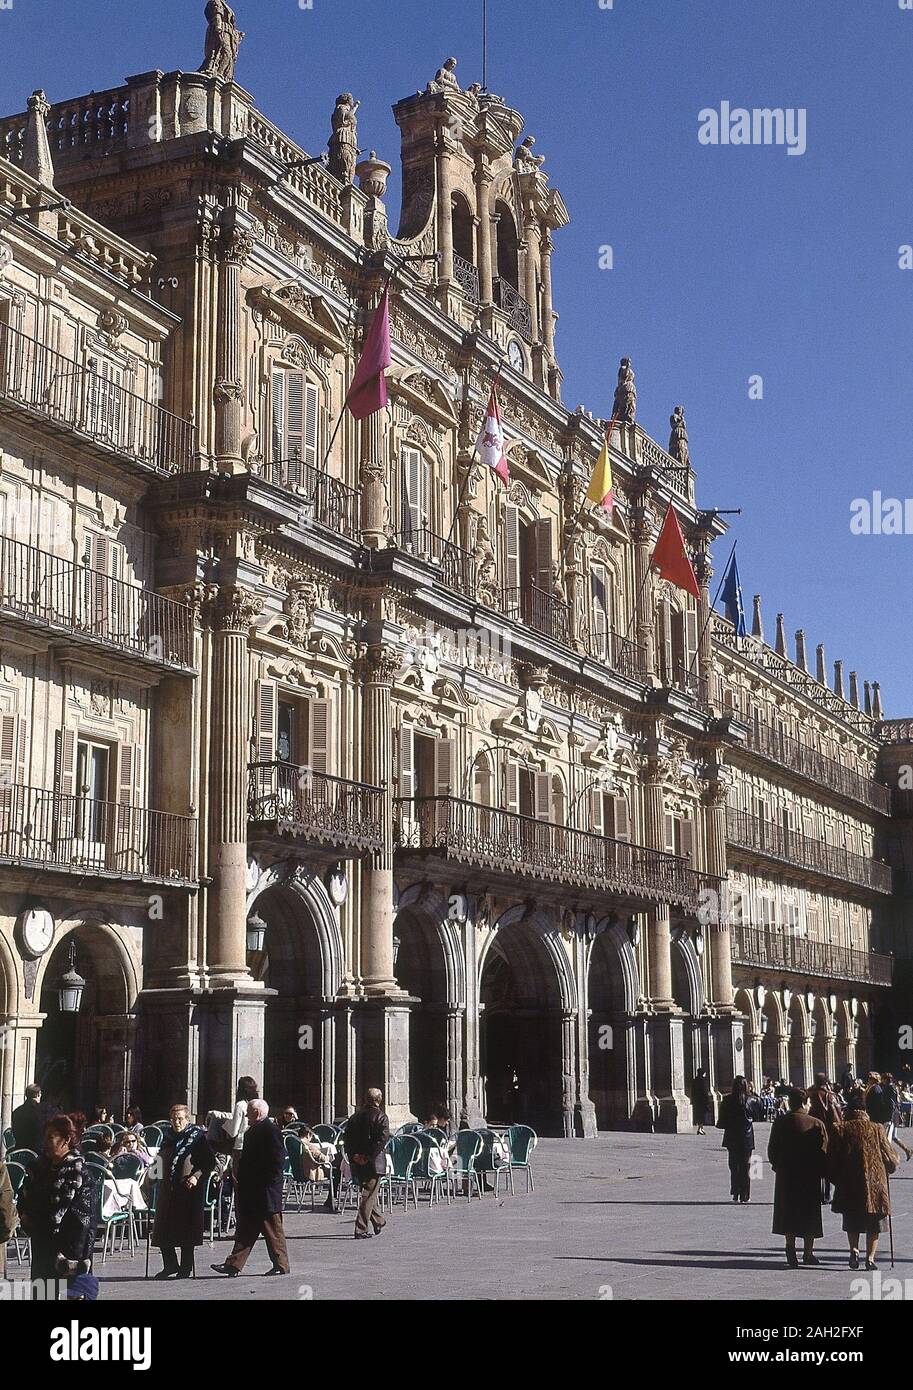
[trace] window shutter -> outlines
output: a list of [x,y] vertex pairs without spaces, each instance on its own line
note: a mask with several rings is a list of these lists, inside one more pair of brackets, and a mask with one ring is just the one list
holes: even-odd
[[548,773],[541,773],[537,772],[534,776],[534,812],[537,819],[548,821],[550,816],[551,780]]
[[55,741],[54,787],[56,796],[61,798],[57,810],[55,827],[58,838],[63,841],[72,840],[75,826],[75,810],[74,795],[76,740],[74,730],[57,730]]
[[454,795],[453,780],[454,741],[448,738],[442,738],[435,741],[434,753],[435,757],[435,796],[440,797],[450,797]]
[[319,462],[319,408],[320,400],[318,386],[308,381],[305,385],[304,440],[304,447],[302,453],[305,463],[316,468]]
[[671,617],[668,603],[664,599],[659,605],[657,612],[657,623],[660,649],[662,658],[662,678],[668,684],[672,681],[673,660],[671,626]]
[[[685,663],[688,668],[692,670],[692,661],[695,657],[698,650],[698,614],[696,610],[689,609],[685,617],[686,645],[686,658]],[[693,669],[698,670],[696,661]]]
[[321,698],[308,701],[308,763],[314,773],[325,774],[329,773],[331,708],[329,700]]
[[7,811],[12,807],[14,796],[12,789],[16,779],[17,732],[17,720],[14,715],[0,715],[0,809]]
[[603,792],[597,787],[591,787],[587,799],[589,806],[590,825],[583,827],[597,834],[602,835],[608,833],[605,822],[605,810]]
[[402,456],[402,527],[405,537],[420,531],[423,525],[422,486],[422,465],[424,461],[419,451],[411,448],[404,448]]
[[404,799],[411,800],[415,794],[415,770],[414,727],[408,723],[400,726],[399,741],[399,796]]
[[664,825],[665,847],[667,852],[671,853],[675,853],[675,818],[670,814],[664,815]]
[[505,565],[504,578],[506,589],[517,591],[509,596],[509,607],[519,603],[520,573],[520,545],[519,512],[515,505],[508,503],[505,508],[504,528],[505,540]]
[[619,840],[629,841],[631,837],[629,808],[626,798],[618,794],[614,799],[614,837]]
[[535,563],[535,573],[532,581],[542,590],[547,593],[553,592],[553,562],[552,529],[551,522],[545,518],[535,522],[534,539]]
[[679,822],[681,847],[680,852],[683,858],[689,859],[693,861],[694,849],[694,829],[693,822],[689,820],[682,820]]
[[126,866],[131,852],[136,846],[137,835],[133,820],[134,781],[136,769],[136,750],[133,745],[122,743],[118,748],[117,781],[116,798],[117,802],[116,823],[116,853],[121,863]]
[[302,372],[288,372],[286,386],[285,455],[288,459],[303,459],[305,454],[305,436],[304,413],[305,380]]
[[591,568],[591,588],[593,629],[595,634],[602,638],[608,631],[610,626],[607,580],[605,567],[597,564]]
[[263,680],[258,682],[257,691],[257,727],[256,734],[257,762],[268,763],[275,761],[277,702],[277,687],[275,682]]
[[513,759],[508,759],[505,766],[505,790],[506,810],[515,813],[519,812],[520,799],[519,788],[519,766]]
[[286,372],[282,370],[277,370],[272,373],[272,450],[274,462],[283,459],[284,449],[285,391]]

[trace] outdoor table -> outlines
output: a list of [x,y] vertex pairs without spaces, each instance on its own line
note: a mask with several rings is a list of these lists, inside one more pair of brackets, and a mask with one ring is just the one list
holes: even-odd
[[147,1205],[139,1183],[134,1179],[125,1179],[105,1178],[103,1189],[102,1206],[102,1216],[107,1219],[125,1212],[132,1207],[134,1211],[147,1211]]

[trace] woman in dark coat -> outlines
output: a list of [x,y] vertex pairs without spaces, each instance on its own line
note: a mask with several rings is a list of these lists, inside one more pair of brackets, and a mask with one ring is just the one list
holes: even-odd
[[774,1118],[769,1140],[768,1157],[776,1176],[772,1233],[783,1235],[786,1241],[786,1263],[791,1268],[797,1268],[796,1239],[801,1236],[804,1244],[803,1265],[820,1265],[813,1252],[814,1240],[823,1236],[821,1213],[822,1192],[821,1183],[826,1170],[828,1135],[824,1124],[809,1113],[810,1099],[804,1092],[793,1087],[788,1094],[789,1113]]
[[723,1130],[722,1147],[727,1148],[731,1180],[731,1193],[733,1202],[749,1203],[750,1199],[750,1160],[754,1147],[754,1128],[748,1109],[749,1090],[746,1078],[739,1076],[734,1079],[731,1093],[721,1101],[717,1127]]
[[[172,1128],[163,1141],[158,1158],[161,1168],[152,1241],[162,1252],[163,1268],[154,1278],[161,1280],[174,1277],[189,1278],[193,1272],[193,1249],[203,1244],[206,1180],[216,1165],[216,1159],[203,1128],[192,1123],[186,1105],[172,1107],[170,1118]],[[179,1265],[176,1251],[179,1246],[181,1252]]]
[[709,1082],[705,1072],[704,1068],[699,1068],[691,1083],[690,1096],[692,1106],[693,1122],[699,1135],[705,1134],[704,1126],[706,1121],[710,1098]]
[[50,1120],[46,1128],[42,1153],[30,1164],[19,1194],[18,1207],[21,1226],[30,1239],[32,1280],[74,1279],[90,1272],[98,1217],[98,1177],[79,1152],[71,1149],[76,1137],[76,1129],[69,1117],[62,1115]]
[[865,1268],[874,1269],[879,1234],[885,1229],[891,1210],[888,1176],[897,1168],[897,1158],[880,1124],[872,1120],[866,1110],[866,1096],[855,1091],[850,1097],[843,1125],[834,1135],[829,1154],[829,1169],[835,1192],[832,1208],[843,1216],[843,1230],[848,1234],[851,1270],[859,1268],[859,1237],[864,1231],[867,1242]]

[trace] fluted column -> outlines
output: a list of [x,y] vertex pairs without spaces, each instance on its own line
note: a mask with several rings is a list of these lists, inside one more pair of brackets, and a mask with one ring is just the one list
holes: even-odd
[[537,271],[540,267],[541,256],[540,247],[540,227],[534,216],[530,214],[525,231],[526,249],[525,276],[525,295],[530,305],[531,325],[531,338],[534,343],[540,341],[539,307]]
[[723,895],[726,881],[727,864],[726,855],[726,807],[729,785],[719,782],[712,782],[704,795],[706,837],[705,867],[707,874],[722,881],[715,920],[710,922],[711,954],[711,973],[710,990],[711,1000],[715,1006],[726,1009],[732,1008],[733,998],[731,959],[731,943],[728,904]]
[[213,390],[215,413],[215,448],[220,471],[228,473],[239,471],[242,467],[241,446],[243,389],[243,369],[241,359],[242,267],[256,244],[254,234],[237,223],[235,211],[228,211],[223,217],[220,240],[216,358],[216,379]]
[[647,507],[639,505],[632,508],[630,521],[632,537],[634,541],[635,575],[635,614],[638,645],[643,649],[646,666],[646,676],[655,677],[655,638],[652,613],[653,587],[650,565],[653,544],[652,517]]
[[541,242],[542,314],[541,335],[549,359],[553,361],[555,354],[555,325],[554,321],[551,259],[554,247],[549,231],[545,229]]
[[366,994],[387,995],[400,992],[395,980],[393,956],[393,886],[392,803],[390,776],[392,761],[392,683],[399,664],[396,650],[381,643],[368,647],[364,665],[364,775],[369,784],[382,788],[384,846],[366,862],[363,881],[362,973]]
[[[671,932],[669,907],[660,906],[650,911],[648,930],[649,997],[653,1007],[670,1008],[674,1005],[672,979],[671,946]],[[662,759],[652,756],[647,759],[644,777],[644,816],[646,845],[651,849],[665,850],[664,828],[663,784],[665,767]]]
[[379,410],[362,421],[360,426],[361,448],[360,480],[361,484],[361,525],[363,542],[369,549],[382,548],[386,540],[385,529],[389,520],[389,509],[387,495],[388,471],[386,453],[386,432],[385,413]]
[[493,303],[493,287],[492,220],[489,205],[492,174],[486,165],[482,165],[477,171],[476,178],[478,227],[477,238],[480,298],[482,305]]
[[250,728],[248,633],[262,602],[244,589],[231,587],[220,590],[216,605],[213,650],[213,721],[211,767],[211,871],[213,880],[208,921],[208,961],[210,978],[223,983],[249,978],[246,951],[248,745]]
[[437,247],[440,257],[438,268],[438,283],[448,288],[452,283],[454,274],[452,220],[452,196],[449,146],[445,126],[438,129],[435,152],[436,164],[437,212]]

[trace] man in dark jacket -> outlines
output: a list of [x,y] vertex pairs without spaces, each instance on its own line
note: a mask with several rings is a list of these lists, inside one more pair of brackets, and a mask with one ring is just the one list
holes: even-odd
[[344,1131],[344,1145],[353,1178],[360,1184],[361,1192],[355,1227],[355,1238],[370,1238],[369,1224],[378,1235],[386,1223],[376,1210],[379,1182],[386,1172],[386,1145],[390,1136],[388,1119],[383,1110],[383,1099],[381,1091],[373,1088],[367,1091],[363,1106],[348,1122]]
[[[829,1142],[835,1130],[842,1124],[842,1113],[835,1094],[831,1089],[825,1073],[816,1073],[813,1086],[806,1092],[809,1103],[809,1115],[823,1124]],[[826,1203],[830,1201],[830,1183],[825,1172],[822,1182],[822,1200]],[[790,1101],[791,1112],[793,1107]]]
[[248,1124],[238,1165],[236,1200],[237,1224],[233,1251],[223,1264],[211,1266],[216,1272],[235,1277],[241,1272],[259,1236],[263,1234],[271,1261],[270,1275],[288,1275],[290,1271],[287,1247],[283,1226],[283,1178],[285,1162],[285,1149],[281,1128],[268,1119],[269,1107],[265,1101],[258,1099],[249,1102],[247,1109]]
[[10,1126],[14,1135],[17,1149],[29,1149],[37,1154],[42,1151],[46,1124],[58,1113],[56,1107],[42,1102],[42,1090],[39,1084],[30,1084],[26,1089],[24,1103],[12,1112]]

